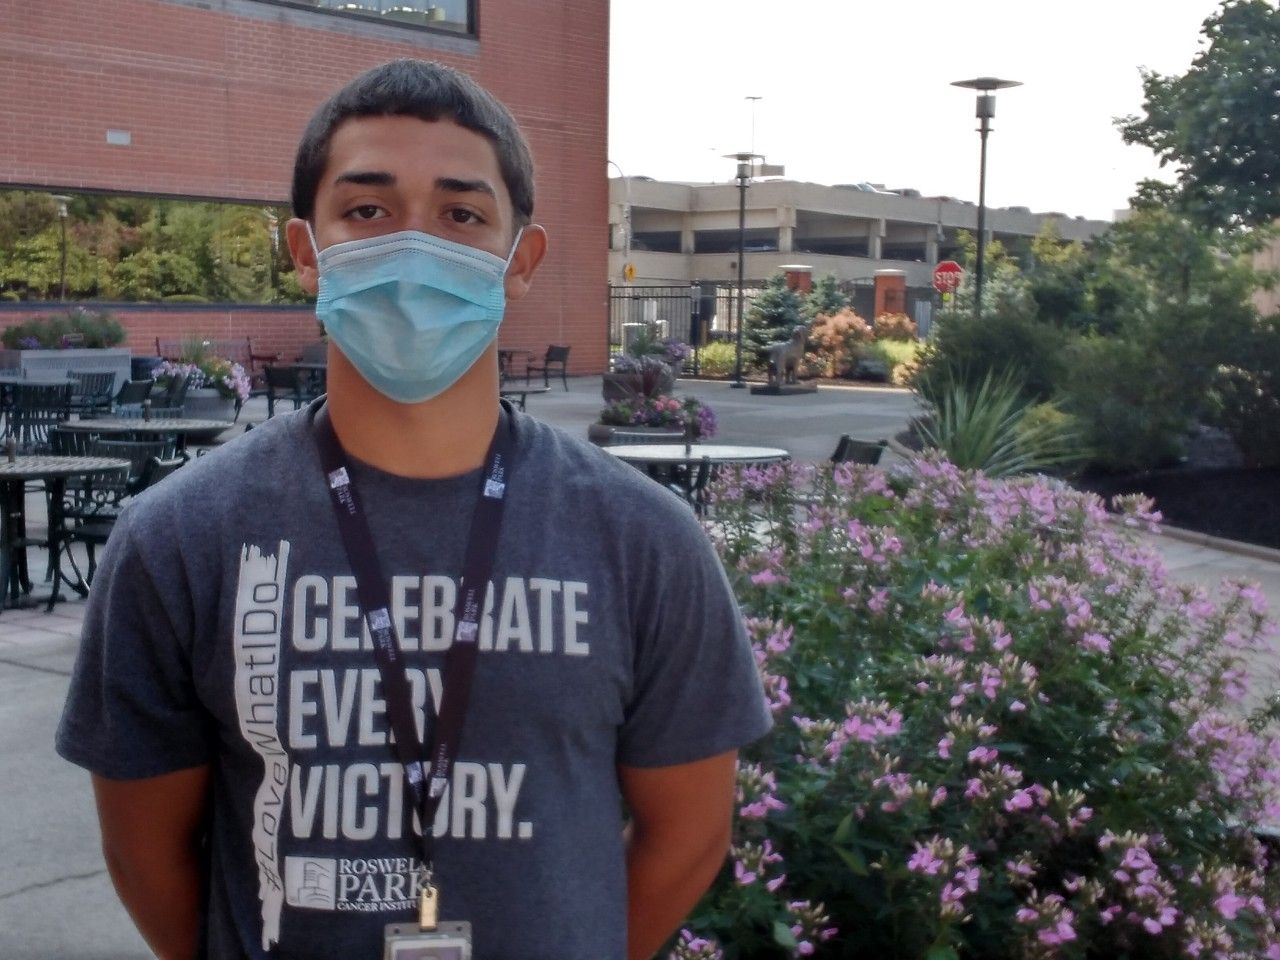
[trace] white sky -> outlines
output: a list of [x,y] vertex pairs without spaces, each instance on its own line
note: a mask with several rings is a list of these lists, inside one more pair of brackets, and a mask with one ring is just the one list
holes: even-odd
[[1153,155],[1144,147],[1124,145],[1111,119],[1140,110],[1140,65],[1165,74],[1185,72],[1200,45],[1200,24],[1219,7],[1218,0],[951,0],[611,0],[609,156],[629,177],[722,182],[733,178],[734,164],[720,155],[752,149],[752,104],[744,98],[756,95],[754,151],[786,166],[787,178],[822,183],[867,181],[977,201],[979,144],[974,116],[975,92],[949,86],[953,80],[992,75],[1022,81],[1024,86],[999,92],[988,153],[987,200],[992,207],[1016,205],[1105,219],[1125,206],[1137,180],[1160,173]]

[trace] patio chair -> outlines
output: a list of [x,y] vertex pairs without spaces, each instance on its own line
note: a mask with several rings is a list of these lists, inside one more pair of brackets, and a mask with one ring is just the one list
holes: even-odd
[[290,366],[267,366],[264,370],[266,381],[266,395],[268,407],[268,418],[274,417],[274,408],[277,400],[292,400],[294,410],[300,409],[304,401],[301,373],[301,369]]
[[6,423],[5,437],[15,439],[20,449],[29,452],[44,452],[49,449],[48,430],[69,419],[72,383],[61,386],[45,386],[16,382],[10,386],[12,402]]
[[610,435],[609,445],[660,444],[675,444],[685,442],[685,433],[681,430],[675,429],[667,432],[657,431],[653,432],[638,430],[614,429]]
[[139,380],[127,380],[116,395],[114,401],[114,414],[123,417],[141,417],[143,413],[143,403],[149,398],[154,382],[151,378]]
[[553,345],[548,347],[541,363],[533,359],[525,366],[526,384],[530,381],[531,374],[540,373],[544,376],[544,385],[550,387],[549,379],[554,367],[558,368],[566,393],[568,390],[566,373],[567,361],[571,348],[567,346],[559,346]]
[[855,439],[846,434],[839,438],[836,448],[831,457],[831,462],[835,464],[850,462],[859,464],[874,465],[878,463],[887,445],[887,440],[871,441]]
[[[59,573],[71,588],[82,594],[86,593],[96,573],[96,550],[106,544],[119,516],[124,498],[129,495],[119,473],[105,473],[90,477],[88,483],[74,491],[69,488],[64,499],[61,536],[68,548],[66,554],[75,578]],[[138,492],[163,480],[187,461],[183,456],[168,458],[150,457],[143,466]],[[70,546],[76,543],[84,544],[88,561],[85,570],[81,571]]]
[[172,437],[167,439],[142,441],[134,440],[100,439],[94,442],[90,448],[90,455],[130,460],[130,468],[123,482],[123,496],[133,496],[146,487],[146,471],[150,460],[154,458],[165,460],[174,458],[177,454],[175,441]]
[[162,391],[153,390],[150,407],[150,415],[154,417],[182,417],[184,404],[190,381],[188,376],[180,374],[171,379],[166,389]]
[[77,381],[77,385],[72,388],[71,411],[79,413],[82,418],[93,417],[100,413],[110,413],[114,393],[115,373],[110,371],[89,371],[83,372],[71,371],[68,375]]

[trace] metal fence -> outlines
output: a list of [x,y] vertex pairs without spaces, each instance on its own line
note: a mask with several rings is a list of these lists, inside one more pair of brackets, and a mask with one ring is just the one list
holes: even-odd
[[[633,337],[647,326],[660,338],[670,337],[695,346],[711,342],[732,340],[736,334],[739,314],[738,289],[735,283],[706,281],[689,285],[609,285],[608,347],[610,360],[627,350]],[[934,291],[930,288],[907,288],[905,302],[906,313],[917,323],[921,337],[927,336],[933,313]],[[841,286],[850,298],[853,311],[868,319],[874,315],[875,301],[874,281],[868,278],[864,280],[845,281]],[[763,280],[744,281],[741,310],[743,317],[749,315],[753,302],[766,286]],[[696,373],[692,355],[685,369]]]

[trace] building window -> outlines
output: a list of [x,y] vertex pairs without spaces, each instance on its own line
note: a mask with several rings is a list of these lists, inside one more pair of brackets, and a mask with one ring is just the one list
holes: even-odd
[[[736,253],[738,249],[739,231],[735,229],[729,230],[700,230],[695,232],[695,253]],[[744,231],[744,252],[778,252],[778,229],[766,229],[754,228]]]
[[681,236],[679,231],[643,231],[635,233],[632,244],[632,250],[672,253],[681,253],[680,241]]
[[270,0],[270,2],[343,16],[357,17],[361,19],[450,31],[455,33],[470,34],[475,33],[474,0]]

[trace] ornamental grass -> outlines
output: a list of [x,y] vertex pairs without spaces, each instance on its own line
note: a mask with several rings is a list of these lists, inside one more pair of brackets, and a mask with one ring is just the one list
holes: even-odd
[[1142,535],[1159,520],[1140,499],[1120,501],[1121,518],[1108,514],[1100,500],[1045,478],[995,480],[927,456],[898,472],[791,464],[743,470],[721,481],[709,525],[745,613],[776,729],[742,755],[735,834],[729,863],[670,950],[674,958],[993,958],[1280,958],[1275,851],[1259,837],[1280,817],[1280,750],[1270,701],[1272,624],[1257,586],[1226,582],[1214,595],[1172,582]]

